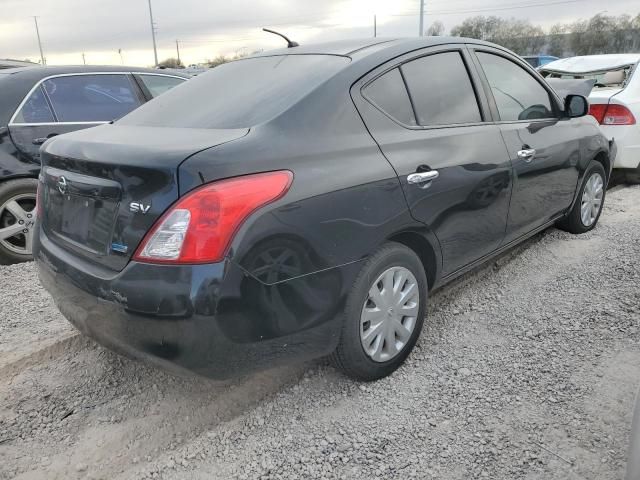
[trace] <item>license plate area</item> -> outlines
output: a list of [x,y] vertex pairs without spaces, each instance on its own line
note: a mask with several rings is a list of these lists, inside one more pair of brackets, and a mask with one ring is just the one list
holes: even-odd
[[115,216],[117,212],[118,203],[113,201],[77,195],[62,194],[52,188],[48,188],[48,205],[46,223],[49,231],[62,239],[79,247],[101,255],[107,254],[110,243]]

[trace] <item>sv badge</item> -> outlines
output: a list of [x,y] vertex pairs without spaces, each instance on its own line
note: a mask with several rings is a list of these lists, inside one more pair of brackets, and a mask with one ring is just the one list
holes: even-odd
[[135,213],[140,213],[145,214],[150,210],[151,206],[149,203],[149,205],[145,205],[142,203],[136,202],[132,202],[129,204],[129,208],[130,212]]

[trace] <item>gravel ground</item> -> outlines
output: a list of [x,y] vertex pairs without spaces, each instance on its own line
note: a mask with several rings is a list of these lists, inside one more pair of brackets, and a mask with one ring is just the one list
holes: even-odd
[[614,479],[623,477],[633,397],[640,380],[640,265],[640,186],[610,191],[600,225],[591,233],[577,237],[551,228],[498,260],[433,294],[421,341],[405,366],[389,378],[365,385],[348,380],[321,361],[258,374],[225,383],[175,377],[119,357],[78,336],[59,315],[37,283],[32,264],[0,268],[0,478],[41,479],[111,478],[215,479],[404,478],[472,479]]

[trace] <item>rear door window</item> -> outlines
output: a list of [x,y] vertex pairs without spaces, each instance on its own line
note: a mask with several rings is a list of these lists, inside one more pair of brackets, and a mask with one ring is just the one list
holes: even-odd
[[549,92],[528,72],[523,68],[515,63],[501,56],[483,52],[476,52],[494,97],[501,120],[506,121],[534,120],[555,117]]
[[403,64],[401,68],[415,109],[418,124],[422,126],[433,126],[482,122],[482,118],[475,93],[466,67],[459,52],[443,52],[422,57]]
[[55,116],[59,122],[106,122],[120,118],[140,106],[141,102],[129,77],[122,74],[103,74],[99,75],[77,75],[56,77],[44,81],[42,85],[53,108]]
[[46,99],[41,86],[38,86],[30,95],[24,103],[22,107],[13,120],[13,123],[20,124],[47,123],[51,123],[55,121],[53,113]]
[[376,79],[364,88],[363,94],[367,99],[381,110],[394,119],[403,124],[415,126],[416,122],[415,117],[409,96],[400,72],[398,67],[384,74]]
[[165,75],[138,74],[138,78],[140,79],[151,95],[154,98],[167,91],[183,83],[186,79],[177,77],[173,77]]

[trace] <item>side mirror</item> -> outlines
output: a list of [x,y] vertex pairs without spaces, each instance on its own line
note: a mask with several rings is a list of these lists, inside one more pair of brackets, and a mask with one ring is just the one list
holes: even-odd
[[566,114],[571,118],[575,118],[585,116],[589,113],[589,104],[587,99],[584,96],[571,94],[566,96],[564,109]]

